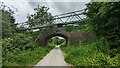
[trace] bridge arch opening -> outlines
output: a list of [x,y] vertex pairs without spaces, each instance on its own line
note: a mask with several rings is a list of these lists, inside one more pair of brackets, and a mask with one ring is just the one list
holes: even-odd
[[[47,43],[47,47],[50,40],[51,39],[56,37],[59,38],[65,39],[65,45],[68,45],[68,37],[66,35],[59,33],[55,33],[48,35],[45,39]],[[56,43],[56,45],[59,45],[59,43]]]

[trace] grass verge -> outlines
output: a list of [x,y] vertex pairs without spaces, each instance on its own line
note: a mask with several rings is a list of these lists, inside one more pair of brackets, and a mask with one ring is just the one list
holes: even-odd
[[0,43],[2,43],[2,65],[5,66],[33,66],[45,56],[51,49],[52,48],[47,48],[40,45],[39,43],[35,42],[35,41],[34,37],[39,34],[34,33],[36,34],[32,33],[33,34],[29,33],[14,33],[14,35],[8,38],[7,38],[0,40]]
[[120,54],[118,54],[114,57],[111,58],[108,54],[108,47],[104,45],[103,40],[104,39],[96,39],[95,41],[91,42],[80,42],[79,44],[68,46],[70,47],[62,47],[62,50],[65,54],[65,60],[66,62],[71,64],[75,66],[77,68],[77,66],[120,66],[120,62],[119,64],[120,58],[119,59],[120,55]]

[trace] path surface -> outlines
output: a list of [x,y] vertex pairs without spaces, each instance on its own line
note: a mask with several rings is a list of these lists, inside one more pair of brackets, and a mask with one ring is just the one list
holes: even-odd
[[60,48],[59,47],[55,47],[54,49],[49,52],[51,53],[49,53],[39,62],[34,66],[67,66],[67,68],[68,68],[69,65],[69,67],[71,66],[64,61],[64,56]]

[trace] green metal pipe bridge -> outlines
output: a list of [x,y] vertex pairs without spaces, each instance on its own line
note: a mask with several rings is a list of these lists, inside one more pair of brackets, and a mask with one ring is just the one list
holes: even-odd
[[[86,16],[84,14],[84,10],[77,10],[79,11],[75,11],[61,14],[53,16],[53,20],[54,24],[44,25],[42,25],[30,28],[28,27],[27,29],[25,26],[28,26],[29,24],[29,22],[25,21],[27,22],[18,23],[14,24],[21,27],[24,27],[26,28],[23,29],[27,30],[31,30],[38,29],[46,28],[54,26],[61,27],[64,25],[73,24],[79,23],[83,23],[86,19],[85,18]],[[48,22],[49,22],[49,21],[48,20]]]

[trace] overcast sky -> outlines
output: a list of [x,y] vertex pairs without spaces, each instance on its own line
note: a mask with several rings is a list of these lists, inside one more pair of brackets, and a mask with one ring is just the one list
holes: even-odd
[[46,6],[50,8],[49,12],[53,14],[51,15],[55,15],[68,12],[79,10],[84,9],[86,8],[85,4],[89,2],[35,2],[37,1],[33,2],[35,1],[31,2],[27,1],[23,2],[19,1],[20,2],[11,1],[7,2],[4,0],[0,0],[0,1],[5,2],[3,3],[9,6],[11,6],[12,5],[15,9],[16,7],[18,11],[17,11],[15,15],[16,21],[16,23],[24,22],[27,21],[27,15],[28,13],[33,14],[34,12],[33,8],[34,9],[36,7],[38,6],[36,5],[45,6]]

